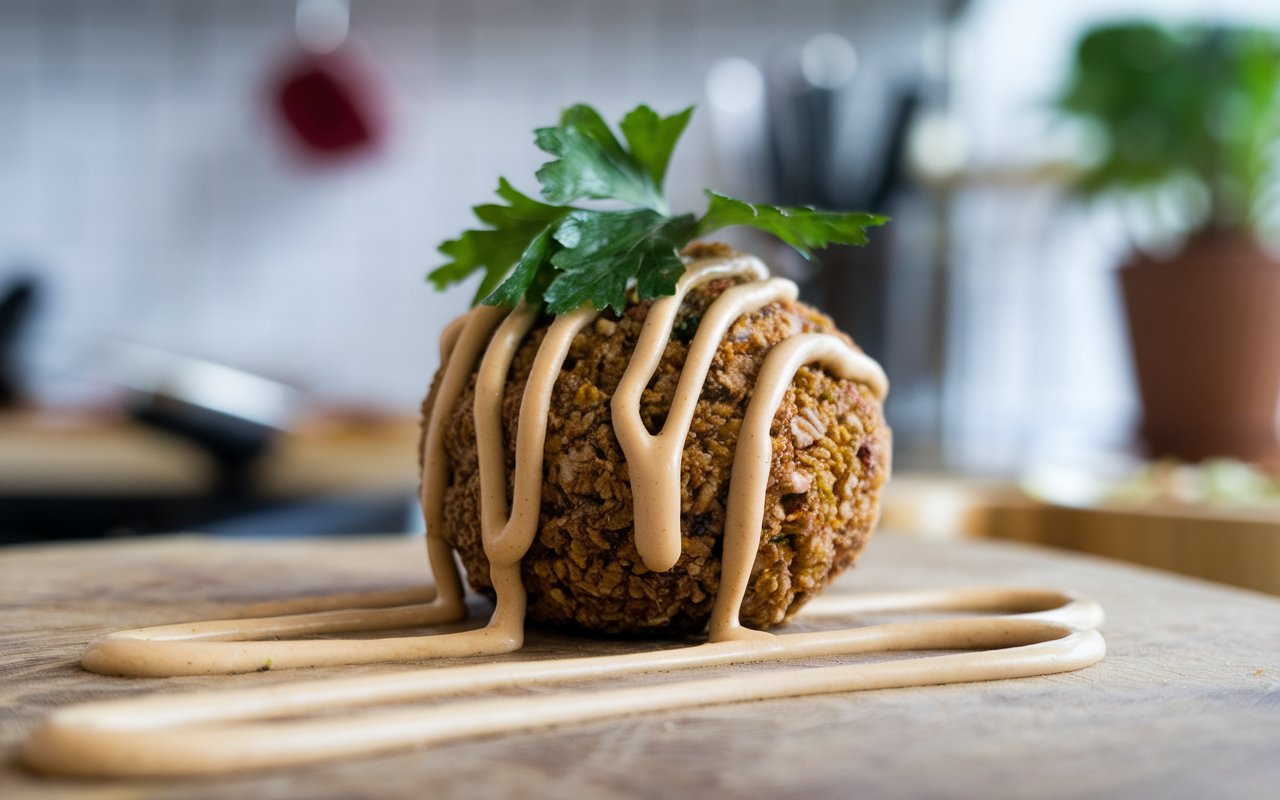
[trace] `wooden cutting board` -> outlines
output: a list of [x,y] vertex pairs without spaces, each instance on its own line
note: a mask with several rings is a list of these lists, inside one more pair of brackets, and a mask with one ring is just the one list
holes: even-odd
[[[934,542],[882,534],[875,536],[861,564],[838,583],[833,592],[998,585],[1076,588],[1102,603],[1107,611],[1108,658],[1081,672],[1025,680],[802,698],[656,714],[445,745],[398,755],[226,778],[164,781],[77,781],[32,776],[12,758],[22,738],[49,709],[70,702],[203,687],[263,685],[302,678],[304,673],[279,671],[239,676],[143,680],[100,677],[78,670],[77,657],[87,640],[112,629],[227,615],[257,602],[285,597],[418,584],[425,572],[421,541],[398,537],[260,542],[183,537],[0,550],[0,745],[0,797],[458,797],[902,797],[1274,797],[1280,782],[1280,600],[1168,574],[1020,545],[979,542]],[[644,645],[536,634],[519,658],[622,651]],[[391,671],[403,665],[307,671],[306,677]]]

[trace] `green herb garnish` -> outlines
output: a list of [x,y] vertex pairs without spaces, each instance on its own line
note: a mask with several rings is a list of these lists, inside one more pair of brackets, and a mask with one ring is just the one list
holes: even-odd
[[[427,276],[438,289],[460,281],[479,271],[484,273],[475,301],[512,307],[522,299],[557,315],[589,303],[596,309],[624,310],[629,287],[643,300],[672,294],[685,268],[678,251],[695,238],[732,225],[748,225],[775,235],[808,259],[815,249],[831,244],[866,244],[866,228],[883,224],[888,218],[867,213],[822,211],[809,207],[782,207],[753,204],[708,190],[709,208],[700,219],[691,214],[672,216],[662,187],[672,152],[693,113],[692,107],[664,118],[643,104],[626,115],[620,125],[624,145],[592,107],[577,104],[563,113],[558,126],[535,130],[536,146],[555,157],[536,172],[546,204],[523,195],[502,177],[496,193],[503,203],[475,206],[475,216],[487,227],[468,231],[438,248],[450,261]],[[631,207],[603,210],[569,205],[581,200],[613,200]]]

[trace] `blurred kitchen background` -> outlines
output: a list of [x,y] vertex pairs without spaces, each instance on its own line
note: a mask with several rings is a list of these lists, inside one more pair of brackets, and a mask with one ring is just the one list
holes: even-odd
[[[372,532],[418,528],[414,413],[438,361],[437,335],[471,299],[468,287],[437,295],[422,279],[440,260],[435,246],[471,225],[470,206],[488,200],[501,174],[532,194],[534,171],[547,157],[532,145],[532,131],[574,102],[591,102],[611,121],[641,101],[667,113],[698,104],[667,179],[674,209],[701,209],[706,185],[755,199],[887,212],[895,220],[866,249],[835,249],[806,265],[770,242],[738,236],[800,282],[807,298],[829,310],[885,366],[894,384],[887,409],[896,437],[896,488],[885,525],[933,535],[992,535],[1036,539],[1195,572],[1198,561],[1222,558],[1222,531],[1237,525],[1233,571],[1200,574],[1280,592],[1280,511],[1266,448],[1235,460],[1196,466],[1148,461],[1117,269],[1137,244],[1158,253],[1177,242],[1177,226],[1135,221],[1123,201],[1084,201],[1073,186],[1081,171],[1098,155],[1098,132],[1056,107],[1086,31],[1116,22],[1280,30],[1280,6],[1270,0],[0,0],[0,542],[205,530],[227,535]],[[1189,519],[1212,559],[1184,538]]]

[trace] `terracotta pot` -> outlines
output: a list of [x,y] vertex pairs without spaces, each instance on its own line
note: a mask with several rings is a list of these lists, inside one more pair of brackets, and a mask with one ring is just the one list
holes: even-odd
[[1280,263],[1248,236],[1219,233],[1195,236],[1177,256],[1167,262],[1140,255],[1118,270],[1126,302],[1133,359],[1142,402],[1141,434],[1152,456],[1174,456],[1191,462],[1214,456],[1228,456],[1253,461],[1272,460],[1280,450],[1277,434],[1277,404],[1280,397]]

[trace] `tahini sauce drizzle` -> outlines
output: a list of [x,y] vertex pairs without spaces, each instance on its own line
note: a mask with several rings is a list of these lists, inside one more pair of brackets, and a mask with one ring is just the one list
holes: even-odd
[[[755,257],[737,255],[700,260],[688,266],[673,295],[656,300],[649,310],[630,361],[611,402],[614,430],[626,457],[634,505],[635,545],[647,568],[658,572],[672,569],[681,554],[679,465],[696,406],[715,354],[730,326],[745,314],[774,302],[795,299],[798,290],[792,281],[769,277],[766,267]],[[574,337],[599,314],[587,307],[555,319],[540,346],[523,394],[518,423],[513,496],[508,509],[501,411],[504,385],[516,352],[536,320],[535,312],[521,305],[508,316],[493,335],[480,363],[474,411],[481,487],[482,539],[497,597],[497,607],[488,628],[517,648],[522,641],[526,598],[519,566],[538,529],[543,475],[543,448],[553,388]],[[758,544],[770,459],[769,426],[798,367],[818,361],[841,377],[866,384],[880,400],[887,391],[887,379],[877,363],[832,334],[802,334],[785,341],[766,355],[741,432],[730,487],[730,509],[724,534],[722,586],[711,621],[712,641],[743,635],[737,617]],[[730,277],[747,278],[747,282],[728,288],[710,304],[695,334],[662,431],[649,435],[640,416],[640,400],[670,338],[679,306],[691,290],[709,281]],[[440,390],[429,424],[424,461],[437,473],[447,473],[440,408],[452,409],[459,392]],[[424,480],[422,500],[430,521],[440,519],[443,491],[429,491]],[[455,352],[450,355],[450,371],[464,358],[471,364],[471,351]],[[466,342],[472,324],[468,322],[460,337]],[[429,523],[428,537],[440,536]]]
[[[224,673],[286,668],[507,653],[523,646],[526,599],[519,566],[537,531],[543,473],[543,451],[552,392],[574,337],[599,316],[589,306],[555,318],[541,342],[523,392],[518,423],[512,499],[507,498],[501,403],[512,360],[537,318],[523,305],[512,310],[480,305],[450,324],[441,336],[442,374],[423,439],[421,499],[426,523],[428,554],[437,594],[429,604],[388,609],[354,609],[280,618],[165,626],[113,634],[89,645],[81,664],[93,672],[138,676]],[[647,568],[669,570],[680,556],[680,460],[697,402],[718,346],[735,320],[770,303],[796,299],[797,287],[789,280],[768,277],[767,268],[755,257],[732,254],[689,263],[673,295],[654,301],[612,402],[614,428],[627,460],[635,508],[635,543]],[[796,369],[811,360],[842,376],[866,384],[878,398],[887,393],[887,381],[879,365],[832,334],[804,334],[782,343],[809,342],[802,350],[779,346],[766,355],[739,439],[731,485],[721,581],[729,589],[713,608],[711,640],[768,635],[741,629],[737,616],[758,543],[767,472],[751,471],[744,462],[769,463],[769,426]],[[451,470],[444,444],[445,424],[478,364],[474,416],[479,460],[482,538],[497,599],[496,611],[483,629],[429,636],[393,637],[364,641],[226,641],[285,635],[296,626],[299,634],[312,634],[456,621],[465,617],[464,590],[452,551],[443,538],[443,501]],[[707,309],[694,336],[663,430],[651,436],[639,416],[640,399],[669,341],[679,305],[693,288],[721,278],[744,278],[745,282],[727,288]]]
[[[868,597],[866,608],[1012,610],[1018,616],[885,625],[778,637],[742,628],[737,619],[759,541],[770,457],[769,426],[797,369],[815,363],[884,397],[888,383],[880,366],[833,334],[804,333],[784,340],[766,355],[739,435],[730,484],[720,587],[705,645],[631,655],[424,670],[186,697],[156,697],[79,706],[58,711],[28,740],[22,755],[34,767],[51,772],[100,775],[193,774],[302,763],[466,736],[650,710],[802,694],[1046,674],[1081,668],[1101,659],[1104,647],[1093,627],[1102,619],[1097,605],[1059,593],[1001,589],[926,593],[902,598]],[[522,646],[526,599],[519,566],[538,529],[547,417],[554,385],[575,336],[599,315],[588,307],[557,318],[546,332],[524,390],[518,422],[513,496],[507,501],[501,399],[515,353],[537,319],[524,305],[510,311],[480,305],[449,325],[441,337],[443,374],[424,434],[422,496],[436,596],[424,604],[407,604],[403,591],[366,598],[365,608],[314,611],[267,618],[160,626],[113,634],[90,645],[83,659],[84,668],[107,674],[150,676],[244,672],[269,667],[317,666],[509,652]],[[615,431],[626,457],[634,495],[636,548],[649,569],[669,570],[680,556],[679,460],[713,356],[729,327],[747,312],[797,296],[793,282],[768,278],[765,267],[753,257],[734,255],[690,263],[674,294],[653,303],[611,406]],[[366,640],[244,641],[251,636],[281,636],[399,627],[464,618],[462,580],[442,532],[443,498],[449,475],[443,427],[479,361],[474,412],[480,474],[482,540],[498,599],[487,626],[459,633]],[[797,670],[535,698],[509,698],[328,720],[259,723],[255,720],[287,714],[480,690],[805,656],[848,654],[904,646],[918,649],[976,647],[1011,648],[892,662]],[[678,307],[690,289],[722,277],[747,278],[715,299],[699,324],[662,431],[649,435],[639,415],[640,397],[667,346]],[[857,598],[842,601],[846,611],[859,609]]]

